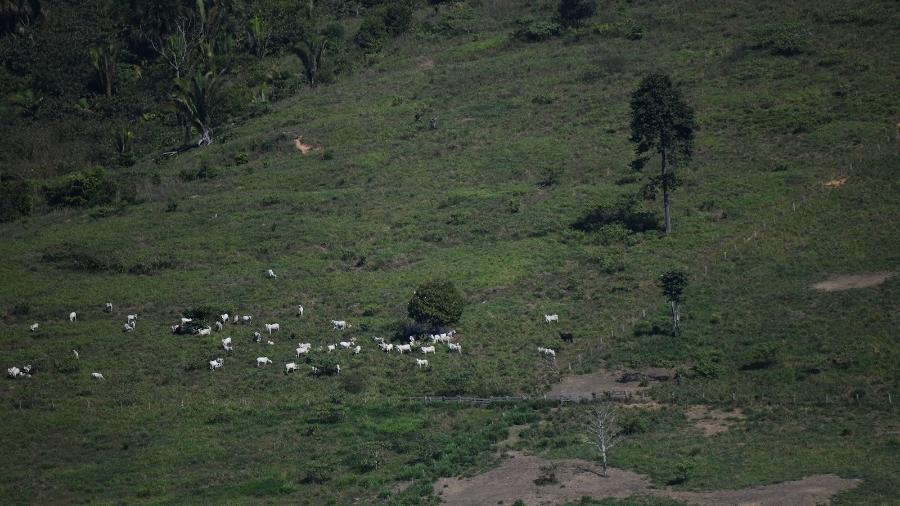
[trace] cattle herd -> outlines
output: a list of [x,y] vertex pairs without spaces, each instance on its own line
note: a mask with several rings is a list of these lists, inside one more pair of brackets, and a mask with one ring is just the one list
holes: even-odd
[[[401,355],[416,350],[423,355],[436,353],[438,344],[446,345],[447,352],[462,354],[462,343],[454,342],[457,331],[451,330],[443,333],[408,336],[408,342],[401,344],[390,343],[379,337],[371,337],[373,343],[384,353],[396,352]],[[191,326],[193,319],[182,317],[179,324],[171,325],[172,334],[181,334],[188,330],[199,336],[210,336],[214,327],[217,332],[223,331],[225,324],[253,325],[253,315],[230,315],[226,313],[220,315],[212,326]],[[355,355],[359,355],[363,349],[355,337],[335,343],[319,346],[318,351],[329,353],[346,350]],[[31,364],[20,367],[14,366],[7,369],[9,378],[31,377],[35,369]],[[341,367],[338,363],[331,366],[310,366],[313,376],[339,374]],[[123,325],[123,332],[134,332],[137,325],[138,314],[128,314]],[[300,342],[295,350],[296,358],[301,359],[313,350],[313,344]],[[330,320],[331,328],[336,331],[343,331],[353,326],[345,320]],[[208,361],[210,372],[224,368],[225,360],[222,356]],[[230,336],[221,340],[222,350],[227,354],[234,351],[234,344]],[[556,352],[552,349],[544,347],[537,347],[538,354],[555,361]],[[265,323],[264,327],[268,336],[281,331],[281,325],[277,323]],[[256,360],[256,367],[263,367],[274,364],[268,356],[258,356]],[[289,374],[299,370],[299,365],[295,362],[285,362],[284,373]],[[423,358],[415,358],[416,368],[430,368],[429,360]],[[544,314],[544,321],[548,324],[560,321],[557,314]],[[263,337],[259,331],[254,331],[251,338],[254,343],[261,343]],[[106,380],[101,372],[91,372],[91,378],[99,380]],[[73,311],[67,316],[70,322],[77,322],[77,313]],[[113,310],[113,303],[106,302],[104,311],[110,314]],[[297,305],[297,316],[302,317],[305,311],[303,305]],[[32,333],[39,328],[38,322],[29,326]],[[270,278],[276,277],[272,270],[266,270],[266,276]],[[73,348],[72,352],[75,359],[79,359],[79,352]],[[571,334],[566,334],[563,339],[571,340]],[[273,340],[267,340],[267,345],[274,345]]]

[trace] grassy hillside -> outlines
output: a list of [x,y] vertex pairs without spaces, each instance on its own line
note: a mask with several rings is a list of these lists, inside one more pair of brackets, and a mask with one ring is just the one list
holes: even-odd
[[[833,275],[898,270],[900,245],[897,138],[900,10],[890,1],[859,6],[835,1],[813,5],[803,2],[612,2],[583,28],[536,44],[511,39],[520,16],[551,19],[552,2],[488,2],[417,10],[417,24],[463,23],[465,34],[420,30],[397,39],[358,73],[330,85],[304,89],[261,116],[224,127],[217,143],[155,162],[149,157],[117,174],[134,182],[138,202],[129,206],[57,211],[0,226],[0,357],[5,365],[36,363],[40,371],[32,379],[3,382],[1,493],[20,502],[331,503],[434,503],[433,480],[489,468],[509,425],[531,424],[520,446],[546,455],[594,457],[582,441],[581,408],[422,406],[402,400],[407,396],[540,394],[563,375],[614,365],[673,367],[687,372],[682,399],[776,398],[776,407],[753,404],[747,424],[716,439],[691,434],[679,406],[669,405],[613,456],[613,464],[649,474],[659,484],[673,478],[677,462],[691,458],[694,472],[681,488],[735,488],[831,472],[865,481],[836,502],[881,504],[897,501],[897,413],[886,399],[899,394],[897,333],[900,285],[896,275],[878,287],[825,293],[809,288]],[[634,233],[616,224],[588,234],[571,226],[590,211],[637,193],[646,175],[630,171],[629,95],[650,71],[669,72],[697,113],[697,151],[673,200],[675,233]],[[458,329],[465,354],[430,356],[431,370],[417,371],[412,357],[379,353],[369,337],[392,335],[416,286],[435,276],[453,280],[469,302]],[[280,374],[299,340],[324,345],[338,340],[329,319],[348,319],[365,350],[357,357],[341,354],[339,378]],[[209,337],[173,336],[168,329],[186,309],[203,305],[283,325],[275,345],[252,344],[247,327],[229,326]],[[676,267],[691,274],[680,337],[649,330],[668,315],[655,278]],[[237,343],[222,372],[205,370],[225,335]],[[786,31],[797,36],[798,54],[779,55],[773,35]],[[137,331],[123,335],[121,324],[126,313],[140,313]],[[545,362],[533,350],[542,345],[558,349],[556,363]],[[298,136],[316,149],[302,156],[292,143]],[[253,367],[261,354],[276,361],[268,370]],[[543,324],[543,313],[559,313],[559,327]],[[839,189],[822,186],[837,175],[849,176]],[[560,343],[557,331],[573,332],[573,344]],[[68,311],[79,311],[79,323],[65,322]],[[92,371],[102,371],[108,381],[91,382]],[[106,300],[117,305],[113,315],[102,313]],[[827,393],[836,404],[817,405]],[[625,37],[637,25],[643,37]]]

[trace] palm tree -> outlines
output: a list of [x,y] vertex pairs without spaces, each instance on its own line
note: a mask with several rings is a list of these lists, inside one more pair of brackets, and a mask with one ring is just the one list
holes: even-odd
[[213,133],[211,121],[211,110],[221,86],[221,72],[217,75],[211,71],[204,73],[198,73],[189,80],[180,78],[175,80],[176,88],[173,97],[178,111],[189,124],[197,128],[199,133],[198,146],[210,145],[213,141]]
[[41,15],[42,12],[40,0],[0,0],[0,35],[4,35],[8,33],[24,33],[32,21]]
[[310,30],[305,33],[300,45],[293,48],[294,52],[300,59],[304,67],[307,80],[312,87],[317,84],[316,80],[322,57],[327,46],[328,41],[327,37]]
[[112,44],[90,49],[90,57],[91,63],[96,73],[98,83],[107,97],[111,97],[113,93],[113,88],[116,72],[118,49]]

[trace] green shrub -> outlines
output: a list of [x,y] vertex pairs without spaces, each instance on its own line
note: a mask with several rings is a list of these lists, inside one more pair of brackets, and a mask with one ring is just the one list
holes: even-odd
[[363,20],[353,40],[359,48],[365,51],[374,53],[381,50],[387,35],[387,29],[382,18],[374,15],[367,15]]
[[772,343],[761,343],[753,346],[750,350],[750,361],[741,368],[747,370],[754,369],[761,369],[769,367],[777,362],[777,358],[778,346]]
[[456,323],[461,317],[465,303],[462,295],[450,280],[436,279],[427,282],[419,286],[408,305],[408,314],[414,321],[437,327]]
[[54,207],[63,207],[68,206],[73,207],[92,206],[110,203],[114,200],[117,190],[117,186],[108,176],[106,170],[98,166],[91,169],[76,172],[68,175],[61,182],[48,185],[45,189],[48,204]]
[[594,15],[597,7],[596,0],[560,0],[558,6],[559,17],[564,23],[573,25],[581,23],[584,19],[589,18]]
[[22,179],[10,180],[3,181],[0,185],[0,222],[4,222],[14,220],[21,216],[28,216],[32,214],[35,204],[34,185],[30,180]]
[[624,196],[614,205],[602,204],[591,210],[570,226],[574,229],[586,232],[596,232],[608,225],[620,224],[630,231],[639,233],[654,230],[660,230],[659,218],[653,213],[640,210],[638,199],[634,196]]
[[215,168],[211,167],[204,162],[198,169],[182,169],[179,174],[182,181],[187,182],[198,180],[211,179],[217,177],[219,173]]
[[513,34],[516,39],[528,42],[534,42],[545,41],[557,36],[561,33],[561,28],[558,23],[551,21],[545,21],[529,19],[516,19],[517,27]]

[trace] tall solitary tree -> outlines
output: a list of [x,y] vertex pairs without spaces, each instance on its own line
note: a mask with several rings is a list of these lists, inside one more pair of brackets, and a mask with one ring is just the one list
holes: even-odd
[[669,271],[660,276],[659,284],[666,299],[670,303],[672,311],[673,327],[673,332],[677,333],[680,319],[680,310],[679,305],[683,300],[683,293],[688,283],[688,278],[687,274],[681,271]]
[[662,192],[666,234],[672,233],[670,202],[670,193],[679,186],[680,180],[675,171],[676,168],[689,162],[692,154],[695,124],[692,109],[683,100],[680,93],[667,75],[652,73],[644,78],[631,98],[632,117],[631,122],[631,141],[636,143],[636,158],[631,165],[637,170],[641,170],[654,154],[659,154],[661,163],[659,175],[651,176],[642,191],[645,198],[654,199],[659,191]]
[[608,466],[608,455],[611,449],[618,445],[622,438],[622,432],[616,421],[615,412],[609,403],[604,403],[593,409],[586,428],[589,436],[591,445],[595,447],[601,458],[601,463],[604,476],[607,476]]

